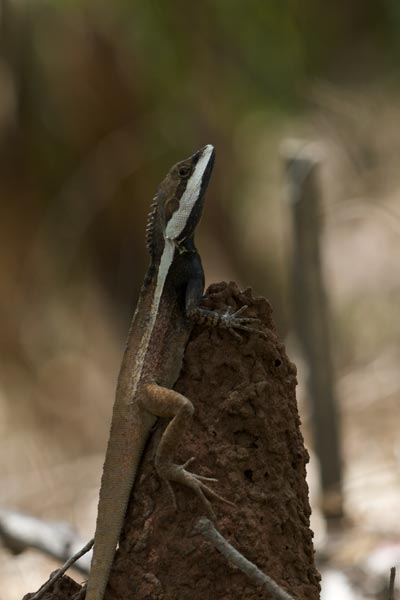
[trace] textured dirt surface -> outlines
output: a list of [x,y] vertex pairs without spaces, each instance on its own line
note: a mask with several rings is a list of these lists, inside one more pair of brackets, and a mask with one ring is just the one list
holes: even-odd
[[[288,359],[275,331],[269,303],[264,298],[253,298],[251,290],[240,292],[236,283],[211,285],[203,306],[223,311],[229,305],[235,308],[248,305],[247,316],[259,317],[265,336],[243,333],[241,343],[227,331],[212,330],[199,326],[194,329],[187,349],[181,375],[175,387],[192,400],[196,410],[192,426],[185,434],[176,457],[181,464],[193,455],[197,459],[190,469],[202,475],[218,478],[218,483],[210,484],[217,492],[234,503],[235,507],[213,500],[216,515],[215,526],[232,545],[298,600],[317,600],[319,596],[319,575],[315,567],[312,534],[309,525],[310,511],[305,473],[308,455],[304,447],[295,397],[296,368]],[[209,542],[193,531],[196,520],[206,512],[199,500],[190,490],[174,486],[179,512],[174,510],[167,486],[161,483],[154,470],[154,451],[164,426],[161,422],[148,445],[128,511],[119,551],[116,556],[105,600],[240,600],[273,599],[266,591],[257,587],[242,573],[226,561]],[[45,599],[73,597],[59,591]]]
[[[78,598],[81,588],[82,587],[68,576],[64,576],[55,582],[56,583],[43,595],[42,600],[74,600]],[[30,593],[25,595],[22,600],[28,600],[34,596],[35,593]]]
[[[197,458],[191,469],[200,474],[218,478],[218,483],[211,484],[218,493],[235,503],[235,508],[214,500],[216,527],[236,548],[299,600],[313,600],[319,598],[319,576],[314,565],[314,555],[309,520],[310,512],[304,466],[309,458],[304,447],[295,397],[296,369],[286,356],[284,346],[279,342],[271,317],[271,307],[264,298],[253,299],[250,289],[241,294],[235,284],[216,284],[209,288],[205,307],[224,310],[227,304],[236,308],[248,304],[247,315],[259,317],[267,337],[244,333],[241,344],[230,333],[196,327],[187,348],[184,365],[176,389],[191,399],[195,407],[193,426],[187,431],[177,454],[177,462],[183,462],[193,455]],[[205,510],[190,490],[174,487],[180,512],[175,512],[166,486],[160,483],[153,466],[154,449],[161,431],[160,427],[147,449],[138,484],[128,511],[128,516],[108,589],[107,600],[196,600],[269,599],[269,595],[252,584],[245,575],[232,566],[201,536],[193,534],[194,522]]]

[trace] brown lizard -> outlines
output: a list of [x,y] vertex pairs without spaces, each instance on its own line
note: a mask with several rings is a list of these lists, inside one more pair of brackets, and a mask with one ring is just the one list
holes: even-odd
[[205,483],[216,480],[195,474],[186,469],[193,459],[180,466],[173,462],[174,452],[192,416],[194,409],[191,401],[172,389],[180,372],[184,350],[194,323],[203,323],[227,329],[239,337],[235,330],[254,331],[251,325],[256,319],[240,316],[247,307],[242,307],[236,312],[216,313],[199,307],[204,288],[204,276],[201,261],[194,244],[194,233],[201,216],[204,195],[214,163],[214,147],[207,145],[187,159],[174,165],[158,188],[148,219],[146,240],[151,259],[131,325],[118,380],[110,433],[101,484],[92,564],[86,591],[86,600],[102,600],[104,595],[130,495],[145,444],[158,417],[171,419],[156,450],[155,465],[160,478],[166,482],[176,504],[171,482],[177,482],[191,488],[201,501],[209,515],[214,515],[208,497],[224,500]]

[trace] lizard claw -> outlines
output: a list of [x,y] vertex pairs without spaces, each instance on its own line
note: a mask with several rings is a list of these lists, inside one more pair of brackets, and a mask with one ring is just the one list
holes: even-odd
[[186,467],[187,467],[195,461],[195,457],[192,457],[190,458],[182,465],[181,466],[182,469],[186,469]]
[[229,306],[223,316],[222,314],[221,327],[228,329],[231,334],[239,341],[242,341],[242,337],[237,330],[252,333],[256,333],[266,338],[266,334],[262,331],[250,325],[255,324],[259,324],[260,322],[259,318],[249,317],[243,317],[239,316],[248,308],[248,305],[244,305],[235,311]]
[[187,471],[185,467],[196,459],[192,457],[182,465],[171,465],[169,469],[168,477],[164,473],[163,478],[167,485],[169,491],[172,497],[174,508],[177,509],[177,505],[175,493],[171,485],[171,481],[177,482],[187,487],[191,488],[198,497],[205,508],[207,513],[210,518],[215,519],[216,516],[210,502],[207,497],[221,501],[231,506],[235,506],[233,503],[219,495],[207,485],[203,482],[216,482],[218,479],[203,476]]
[[[197,480],[206,481],[216,482],[219,481],[215,478],[197,475],[196,476]],[[191,457],[180,467],[184,470],[186,470],[186,468],[196,460],[195,457]]]
[[243,337],[236,331],[235,330],[233,327],[229,327],[228,330],[231,335],[239,342],[241,342],[243,341]]
[[245,311],[248,307],[248,305],[244,305],[238,309],[235,312],[231,306],[228,307],[228,314],[232,314],[232,316],[236,317],[236,318]]

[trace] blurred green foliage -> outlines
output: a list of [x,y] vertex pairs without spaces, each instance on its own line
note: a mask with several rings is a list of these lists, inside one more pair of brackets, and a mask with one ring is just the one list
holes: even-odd
[[[272,259],[257,265],[249,255],[244,266],[234,230],[235,213],[246,216],[244,182],[254,179],[253,152],[268,129],[275,144],[275,126],[311,108],[313,83],[319,79],[341,81],[370,78],[390,70],[398,59],[399,7],[394,0],[308,1],[210,0],[189,3],[182,0],[134,2],[125,0],[116,3],[83,1],[21,2],[2,0],[0,23],[0,183],[3,191],[2,220],[4,227],[14,227],[13,237],[22,244],[21,261],[26,259],[37,236],[43,236],[58,270],[65,260],[69,272],[89,263],[113,297],[128,300],[138,291],[146,259],[142,241],[146,209],[159,179],[171,163],[206,143],[215,143],[218,155],[218,170],[214,174],[208,226],[224,238],[226,252],[239,274],[245,269],[246,279],[279,305],[279,276]],[[18,212],[23,205],[26,230],[22,233]],[[271,161],[264,156],[266,173]],[[261,271],[269,287],[259,280]],[[265,202],[277,202],[266,194]]]

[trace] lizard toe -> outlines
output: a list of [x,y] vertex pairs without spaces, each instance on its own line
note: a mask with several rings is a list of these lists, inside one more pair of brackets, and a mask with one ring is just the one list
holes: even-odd
[[191,489],[197,496],[206,510],[207,514],[214,519],[215,515],[211,503],[208,498],[218,500],[231,506],[235,506],[234,504],[217,493],[204,482],[216,482],[217,479],[196,474],[186,470],[185,467],[189,462],[193,462],[193,457],[183,465],[169,465],[168,474],[164,472],[163,477],[164,481],[166,482],[174,503],[174,507],[177,507],[175,495],[171,485],[171,481],[174,481]]

